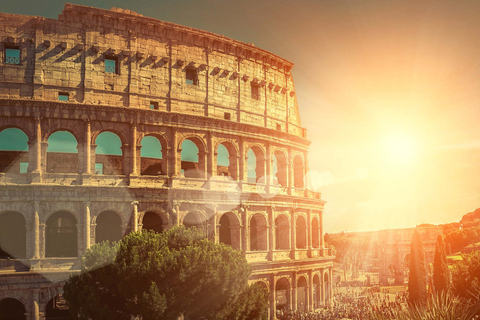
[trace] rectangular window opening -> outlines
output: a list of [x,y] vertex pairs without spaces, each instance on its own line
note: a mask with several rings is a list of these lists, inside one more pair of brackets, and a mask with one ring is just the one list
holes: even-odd
[[20,162],[20,173],[28,173],[28,162]]
[[281,131],[282,129],[281,124],[277,123],[276,126],[276,130]]
[[105,72],[108,73],[118,74],[118,61],[117,57],[111,56],[106,56],[105,59]]
[[225,112],[224,115],[224,119],[227,120],[231,120],[231,113],[229,113]]
[[69,101],[69,93],[61,92],[59,92],[58,96],[58,100],[61,101]]
[[8,47],[6,48],[5,49],[5,63],[8,64],[20,64],[20,49],[17,47]]
[[256,100],[260,100],[260,94],[259,85],[252,83],[251,86],[251,97]]
[[159,109],[159,105],[158,102],[152,101],[150,103],[150,109],[153,110],[157,110]]
[[95,163],[95,174],[98,175],[102,175],[103,173],[103,163]]
[[187,84],[198,85],[198,74],[196,69],[191,68],[187,68],[186,71],[186,82]]

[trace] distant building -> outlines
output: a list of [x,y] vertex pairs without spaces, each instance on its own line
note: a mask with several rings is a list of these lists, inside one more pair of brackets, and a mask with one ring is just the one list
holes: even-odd
[[146,229],[158,231],[180,224],[201,228],[212,241],[222,242],[243,251],[252,268],[251,282],[262,283],[270,294],[270,316],[273,320],[276,309],[310,310],[331,299],[333,257],[323,243],[323,203],[320,194],[309,189],[306,131],[301,125],[291,70],[292,63],[260,48],[208,32],[144,17],[131,11],[118,9],[106,10],[67,4],[57,19],[0,13],[0,316],[15,319],[59,319],[66,315],[61,286],[71,273],[78,271],[81,257],[91,245],[104,240],[118,240],[128,232]]

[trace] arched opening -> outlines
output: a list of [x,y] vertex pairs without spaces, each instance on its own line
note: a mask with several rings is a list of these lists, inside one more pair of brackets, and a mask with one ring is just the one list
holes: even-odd
[[316,273],[313,278],[313,286],[312,291],[313,309],[320,307],[321,297],[321,290],[319,277]]
[[297,188],[303,188],[304,186],[304,167],[302,158],[298,155],[294,157],[294,186]]
[[267,223],[265,217],[259,213],[255,213],[250,220],[250,251],[262,251],[267,250]]
[[331,295],[330,286],[329,277],[327,273],[325,273],[324,278],[324,283],[325,299],[325,303],[329,303],[330,301]]
[[69,131],[57,131],[48,137],[47,158],[46,169],[47,173],[78,173],[79,170],[78,165],[79,159],[77,146],[78,144],[76,138]]
[[148,175],[152,176],[161,175],[166,173],[163,167],[163,162],[162,160],[163,156],[162,151],[162,147],[160,141],[156,137],[150,136],[145,136],[141,141],[141,175]]
[[106,131],[99,134],[95,141],[96,146],[95,157],[95,174],[100,175],[119,175],[123,174],[123,170],[122,143],[119,137],[114,133]]
[[240,249],[240,226],[239,221],[236,215],[232,212],[228,212],[223,214],[219,222],[220,226],[219,231],[219,242],[227,244],[231,246],[235,249]]
[[225,143],[220,144],[217,150],[217,176],[230,176],[233,180],[237,180],[238,176],[237,171],[237,161],[236,150],[231,143],[223,142]]
[[265,164],[264,157],[263,153],[261,149],[257,147],[252,147],[247,153],[247,181],[250,183],[256,183],[260,178],[264,177],[265,173]]
[[320,247],[320,243],[319,239],[320,237],[320,233],[318,220],[316,217],[312,219],[312,247],[314,248],[318,248]]
[[0,215],[0,259],[21,259],[26,258],[26,225],[25,218],[19,212],[7,212]]
[[307,247],[307,234],[306,229],[307,231],[305,220],[303,216],[299,216],[296,221],[296,248],[299,249],[306,249]]
[[279,185],[283,186],[287,186],[287,164],[285,154],[282,152],[277,150],[274,154],[273,161],[274,161],[273,168],[273,175]]
[[58,295],[50,300],[47,304],[46,308],[45,319],[48,320],[73,320],[69,313],[69,309],[67,304],[66,301],[62,295]]
[[46,228],[46,248],[45,253],[46,257],[77,257],[78,252],[77,249],[77,230],[75,217],[70,213],[61,211],[63,212],[57,212],[53,214],[48,218]]
[[195,212],[189,212],[185,217],[183,220],[183,225],[187,227],[187,228],[191,228],[195,227],[203,231],[206,236],[206,233],[205,224],[201,219],[199,214]]
[[154,212],[146,212],[143,218],[142,222],[143,226],[142,225],[142,230],[150,230],[159,233],[163,232],[163,226],[164,224],[160,216]]
[[26,314],[25,316],[26,311],[24,306],[19,300],[11,298],[7,298],[0,300],[0,320],[26,320]]
[[277,282],[275,286],[275,292],[276,300],[275,302],[276,306],[276,310],[281,311],[279,312],[287,311],[291,308],[289,308],[290,300],[290,285],[287,279],[286,278],[282,278],[277,281]]
[[9,128],[0,132],[0,172],[23,173],[28,173],[29,160],[28,157],[28,137],[22,130],[15,128]]
[[121,240],[122,234],[121,219],[118,214],[112,211],[104,211],[98,215],[96,220],[95,237],[95,243],[99,243],[105,241],[113,242]]
[[307,290],[307,282],[305,277],[302,276],[298,279],[297,284],[297,310],[301,311],[305,311],[308,309]]
[[188,139],[182,142],[181,149],[181,173],[183,177],[190,178],[203,178],[205,171],[203,157],[204,156],[200,157],[200,151],[197,145],[191,140]]
[[276,249],[279,250],[285,250],[290,248],[290,244],[289,241],[290,237],[289,230],[290,229],[289,224],[288,218],[284,215],[283,214],[278,216],[275,220],[276,240]]

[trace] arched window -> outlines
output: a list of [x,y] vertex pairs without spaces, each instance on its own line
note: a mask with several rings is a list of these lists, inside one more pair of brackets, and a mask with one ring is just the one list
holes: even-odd
[[119,175],[123,174],[122,153],[122,143],[119,137],[114,133],[106,131],[99,134],[95,141],[96,146],[97,145],[95,153],[95,174],[104,175]]
[[230,176],[233,178],[232,179],[236,180],[237,176],[236,171],[236,162],[234,158],[233,157],[231,162],[230,160],[231,156],[229,151],[225,145],[224,144],[220,144],[217,150],[217,175],[220,176]]
[[321,300],[321,290],[319,277],[316,273],[315,276],[313,278],[313,289],[312,287],[313,295],[313,308],[315,309],[319,307]]
[[24,305],[18,300],[11,298],[7,298],[0,300],[0,320],[26,320],[26,316],[25,313],[26,313]]
[[287,186],[287,165],[286,158],[283,152],[277,150],[274,155],[273,175],[276,179],[279,185],[283,186]]
[[287,279],[286,278],[282,278],[277,281],[277,282],[275,286],[276,296],[277,297],[276,302],[276,310],[283,311],[288,311],[289,309],[290,297],[290,285]]
[[45,319],[48,320],[73,320],[73,319],[70,315],[68,306],[66,302],[66,301],[62,295],[58,295],[50,300],[47,304],[46,308]]
[[203,177],[203,168],[200,168],[201,165],[199,161],[199,149],[197,145],[192,141],[188,139],[182,142],[181,149],[182,149],[181,154],[181,171],[182,175],[188,178],[199,178]]
[[47,173],[78,173],[78,153],[77,146],[78,144],[76,138],[69,131],[57,131],[48,137],[47,158]]
[[113,242],[121,240],[122,234],[121,219],[118,214],[112,211],[104,211],[98,215],[96,221],[95,238],[95,242],[98,243],[105,241]]
[[320,240],[320,232],[319,227],[318,220],[316,217],[312,219],[312,247],[314,248],[318,248],[320,247],[320,243],[319,238]]
[[265,218],[262,214],[258,213],[253,215],[250,221],[250,251],[260,251],[267,250],[267,223]]
[[0,172],[27,173],[29,164],[28,153],[28,137],[22,130],[15,128],[9,128],[0,132]]
[[304,169],[303,162],[302,158],[298,155],[294,157],[294,186],[297,188],[303,188],[304,186]]
[[297,284],[297,310],[301,311],[305,311],[308,309],[307,302],[307,283],[306,278],[302,276],[298,279]]
[[158,175],[165,174],[165,170],[163,169],[162,156],[162,147],[160,141],[156,137],[150,136],[145,136],[141,142],[141,175]]
[[307,236],[306,231],[307,229],[305,220],[303,216],[299,216],[296,221],[296,248],[299,249],[306,249],[307,247]]
[[264,177],[265,173],[265,167],[264,157],[263,153],[260,148],[256,147],[252,147],[247,153],[247,181],[250,183],[256,183],[260,178]]
[[290,237],[289,230],[290,229],[289,224],[288,218],[284,215],[282,214],[275,219],[276,241],[276,249],[279,250],[283,250],[288,249],[290,248],[289,241]]
[[227,244],[231,246],[235,249],[240,249],[240,224],[238,219],[236,215],[231,212],[226,212],[221,218],[219,222],[220,226],[219,231],[219,242]]
[[76,220],[74,216],[67,212],[56,212],[48,218],[46,226],[46,251],[45,253],[46,257],[77,257],[78,252],[77,249],[77,233]]
[[26,257],[26,226],[24,216],[17,212],[7,212],[0,215],[0,259],[5,259],[9,258],[18,259],[22,259]]
[[160,216],[154,212],[146,212],[143,218],[142,222],[143,226],[142,225],[142,230],[151,230],[156,232],[159,233],[163,232],[163,226],[164,224]]

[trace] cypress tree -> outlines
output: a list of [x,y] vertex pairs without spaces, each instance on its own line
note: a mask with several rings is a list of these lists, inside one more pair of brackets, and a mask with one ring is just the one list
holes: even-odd
[[437,237],[434,261],[434,269],[433,278],[435,291],[438,293],[449,290],[450,285],[449,272],[447,262],[445,247],[442,234]]
[[425,260],[425,255],[422,243],[421,238],[417,230],[415,229],[412,239],[410,254],[410,267],[408,288],[409,296],[409,303],[413,305],[418,305],[425,306],[427,299],[426,279]]

